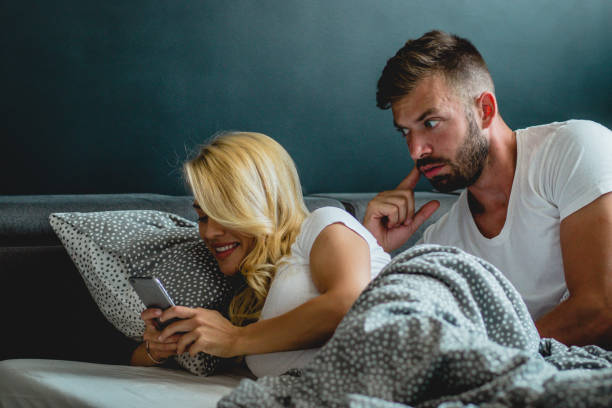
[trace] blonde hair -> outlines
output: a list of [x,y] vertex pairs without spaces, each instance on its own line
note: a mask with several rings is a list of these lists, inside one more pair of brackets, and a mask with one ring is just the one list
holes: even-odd
[[198,155],[184,164],[184,173],[198,204],[206,215],[224,227],[254,238],[253,248],[242,261],[239,268],[246,281],[246,287],[232,299],[229,309],[229,317],[234,324],[242,325],[258,318],[277,268],[283,256],[290,254],[290,249],[298,234],[302,223],[308,214],[295,164],[285,149],[271,138],[261,133],[243,132],[224,132],[214,137],[202,147]]

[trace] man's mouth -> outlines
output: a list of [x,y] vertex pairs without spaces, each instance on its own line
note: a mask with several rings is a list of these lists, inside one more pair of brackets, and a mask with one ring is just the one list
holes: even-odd
[[433,164],[425,165],[420,167],[419,170],[426,178],[430,179],[434,177],[442,170],[445,165],[446,164],[442,164],[438,163],[437,164]]
[[235,242],[233,243],[228,243],[216,244],[212,245],[213,249],[213,252],[216,258],[220,260],[227,258],[240,244],[241,243]]

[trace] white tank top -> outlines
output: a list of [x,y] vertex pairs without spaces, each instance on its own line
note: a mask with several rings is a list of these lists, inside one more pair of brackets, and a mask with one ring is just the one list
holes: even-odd
[[[370,249],[371,269],[371,278],[376,277],[380,271],[390,260],[390,256],[380,247],[372,234],[358,221],[346,211],[333,207],[323,207],[314,211],[305,219],[300,232],[291,248],[291,254],[282,265],[278,268],[262,310],[260,320],[264,320],[278,316],[292,310],[320,294],[312,281],[309,262],[310,252],[315,240],[324,228],[335,223],[342,223],[365,239]],[[246,356],[245,360],[250,370],[258,377],[269,375],[279,375],[293,368],[303,368],[312,358],[319,348],[252,355]]]

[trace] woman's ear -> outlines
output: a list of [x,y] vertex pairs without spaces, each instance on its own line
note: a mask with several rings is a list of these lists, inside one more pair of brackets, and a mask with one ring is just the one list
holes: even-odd
[[477,107],[481,121],[481,125],[482,129],[488,128],[497,114],[497,104],[496,99],[494,94],[490,92],[483,92],[477,100]]

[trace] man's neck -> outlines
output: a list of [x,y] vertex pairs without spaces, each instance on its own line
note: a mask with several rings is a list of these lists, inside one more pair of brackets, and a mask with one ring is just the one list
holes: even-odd
[[509,200],[516,167],[517,145],[515,133],[498,117],[489,129],[489,139],[490,147],[486,165],[476,183],[468,188],[468,197],[471,211],[475,218],[480,215],[497,212],[503,209],[505,214]]

